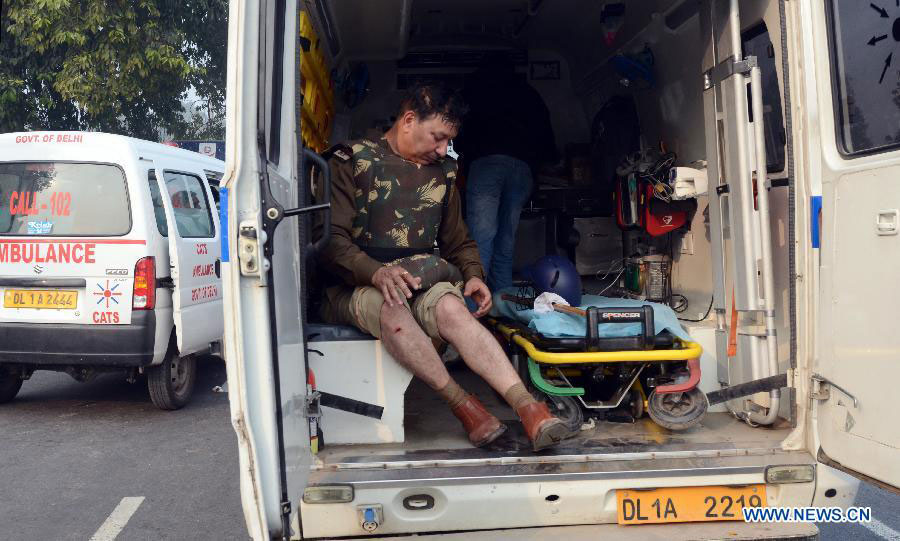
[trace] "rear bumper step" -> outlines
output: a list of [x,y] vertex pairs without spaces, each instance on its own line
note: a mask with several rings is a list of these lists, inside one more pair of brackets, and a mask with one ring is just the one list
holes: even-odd
[[[345,503],[312,504],[300,501],[301,522],[305,538],[327,538],[367,535],[366,524],[359,519],[361,510],[379,508],[383,518],[373,533],[385,535],[443,532],[450,539],[548,539],[552,538],[617,539],[809,539],[817,533],[814,524],[795,529],[793,524],[745,524],[737,521],[703,525],[680,522],[676,524],[617,526],[617,491],[684,487],[765,485],[767,467],[781,465],[815,464],[815,459],[807,452],[769,449],[768,453],[757,455],[716,456],[604,461],[417,468],[381,470],[312,471],[308,486],[352,486],[353,500]],[[795,505],[813,500],[815,481],[766,491],[768,506]],[[406,504],[409,500],[434,502],[430,507],[411,507]]]
[[[782,540],[801,541],[818,539],[818,529],[815,524],[807,523],[760,524],[737,522],[709,522],[704,523],[654,524],[624,527],[613,524],[570,526],[455,532],[416,536],[416,541],[532,541],[551,539],[614,539],[622,541],[669,541],[676,538],[687,541],[716,539],[743,540]],[[408,541],[409,535],[400,537],[383,537],[381,541],[400,540]]]
[[464,479],[467,483],[513,483],[527,481],[545,481],[693,477],[748,474],[758,476],[761,483],[767,466],[790,464],[816,464],[816,460],[807,452],[767,448],[745,449],[732,448],[703,450],[638,453],[609,453],[605,455],[536,456],[530,461],[510,459],[477,464],[451,460],[422,463],[412,467],[409,463],[384,463],[378,467],[371,463],[348,468],[348,464],[313,466],[310,484],[351,484],[358,487],[371,486],[401,486],[421,484],[454,484]]
[[0,322],[0,363],[11,363],[29,365],[63,365],[137,367],[149,365],[153,361],[156,326],[154,311],[132,311],[131,323],[126,325],[92,325],[72,324]]

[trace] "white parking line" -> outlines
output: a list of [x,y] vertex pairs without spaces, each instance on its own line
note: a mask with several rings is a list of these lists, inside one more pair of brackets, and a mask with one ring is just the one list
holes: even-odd
[[883,539],[891,541],[900,541],[900,533],[893,529],[889,526],[878,520],[873,518],[870,522],[860,522],[859,524],[869,530]]
[[145,499],[144,497],[124,497],[115,508],[96,532],[90,539],[90,541],[113,541],[124,528],[128,521]]

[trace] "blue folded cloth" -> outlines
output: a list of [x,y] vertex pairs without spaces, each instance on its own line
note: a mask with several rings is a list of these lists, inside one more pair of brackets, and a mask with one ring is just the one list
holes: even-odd
[[[505,317],[519,321],[539,333],[547,337],[585,337],[585,319],[580,316],[557,312],[539,314],[531,309],[525,309],[511,301],[502,300],[501,294],[517,295],[520,290],[515,287],[502,289],[494,293],[491,314],[496,317]],[[594,295],[583,295],[580,308],[585,309],[592,306],[603,309],[618,308],[637,308],[650,305],[654,311],[655,334],[659,334],[665,330],[684,340],[690,340],[690,337],[680,324],[674,311],[668,306],[663,304],[629,299],[611,298]],[[605,338],[637,336],[641,334],[641,323],[600,323],[598,327],[598,335]]]

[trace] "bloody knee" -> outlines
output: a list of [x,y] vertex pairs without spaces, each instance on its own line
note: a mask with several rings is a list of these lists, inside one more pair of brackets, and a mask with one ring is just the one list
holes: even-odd
[[412,327],[417,325],[408,308],[404,305],[396,305],[392,306],[384,302],[382,305],[380,314],[382,337],[393,335],[407,331],[408,332]]

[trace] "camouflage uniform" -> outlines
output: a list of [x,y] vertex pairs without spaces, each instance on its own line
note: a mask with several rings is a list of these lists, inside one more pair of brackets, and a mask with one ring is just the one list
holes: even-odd
[[[430,165],[419,165],[404,159],[393,152],[384,137],[360,140],[335,147],[327,153],[332,173],[332,212],[331,241],[319,258],[320,265],[331,274],[322,302],[322,317],[327,323],[352,324],[373,335],[380,336],[380,312],[383,299],[380,291],[371,285],[372,275],[383,265],[398,265],[422,279],[422,286],[407,303],[416,319],[431,337],[439,338],[434,312],[438,300],[445,294],[453,294],[462,300],[461,285],[471,277],[484,278],[476,244],[470,239],[461,215],[459,194],[455,187],[456,161],[449,159]],[[441,252],[441,258],[433,254],[436,241]]]

